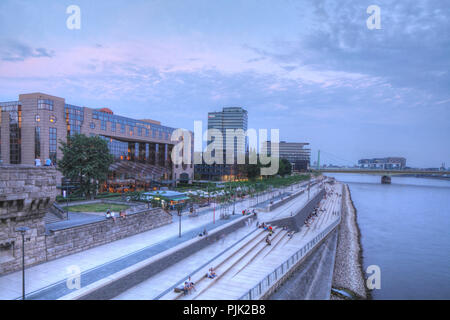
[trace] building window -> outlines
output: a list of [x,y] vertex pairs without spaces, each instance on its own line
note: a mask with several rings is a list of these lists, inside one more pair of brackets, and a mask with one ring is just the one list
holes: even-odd
[[95,128],[95,123],[93,122],[90,123],[90,128],[93,129]]
[[38,99],[38,109],[43,109],[51,111],[53,111],[54,101],[49,99]]
[[101,123],[101,130],[107,131],[106,130],[106,121],[102,120]]
[[35,159],[39,159],[41,155],[40,150],[41,145],[40,142],[40,127],[35,127]]
[[9,112],[10,128],[10,164],[21,164],[21,119],[22,121],[21,114],[21,105],[17,109]]
[[123,124],[121,124],[121,133],[125,133],[125,125]]
[[49,119],[51,123],[55,123],[56,121],[56,117],[53,115],[52,114],[49,118]]
[[49,130],[49,157],[53,164],[57,163],[56,162],[57,142],[57,129],[55,128],[50,127]]
[[142,136],[142,128],[140,127],[138,127],[138,135],[141,136]]
[[145,129],[145,136],[148,137],[149,135],[149,130],[147,129]]
[[111,124],[111,131],[114,132],[116,131],[116,124],[117,123],[113,122]]
[[37,114],[35,118],[36,122],[40,122],[40,116],[38,115]]

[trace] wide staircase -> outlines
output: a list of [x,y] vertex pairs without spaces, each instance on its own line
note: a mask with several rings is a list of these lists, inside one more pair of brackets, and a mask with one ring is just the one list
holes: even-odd
[[[259,229],[250,236],[243,240],[232,250],[222,255],[195,273],[191,275],[191,281],[195,283],[194,289],[187,294],[171,291],[160,298],[166,300],[174,299],[185,300],[199,299],[204,300],[222,300],[226,299],[233,300],[237,299],[243,294],[242,289],[251,288],[268,274],[277,268],[281,261],[285,260],[289,254],[293,254],[303,245],[319,232],[336,219],[340,211],[341,199],[334,188],[330,188],[328,197],[320,202],[318,214],[311,223],[309,227],[304,226],[296,233],[288,235],[289,231],[278,227],[274,227],[274,234],[270,237],[271,245],[266,244],[267,231]],[[212,266],[218,276],[211,280],[206,276]],[[182,282],[178,287],[183,287]]]
[[[265,242],[270,232],[260,229],[248,239],[244,239],[235,249],[222,255],[208,265],[201,269],[191,276],[191,281],[195,283],[195,289],[187,295],[172,290],[162,297],[163,300],[188,299],[227,299],[220,293],[215,293],[215,288],[224,285],[239,274],[243,270],[254,262],[270,253],[271,249],[277,247],[281,241],[285,240],[288,231],[280,228],[273,228],[274,233],[269,237],[271,244],[270,246]],[[211,279],[207,277],[208,270],[213,267],[217,277]],[[179,287],[184,286],[181,283]]]

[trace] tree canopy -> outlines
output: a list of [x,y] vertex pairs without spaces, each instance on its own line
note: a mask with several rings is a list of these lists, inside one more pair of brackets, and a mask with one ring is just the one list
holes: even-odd
[[97,136],[88,137],[82,133],[69,137],[67,143],[60,140],[60,149],[63,154],[63,158],[58,161],[58,168],[67,179],[79,182],[80,187],[80,191],[88,197],[93,197],[98,189],[98,185],[107,179],[109,166],[113,163],[113,158],[109,151],[108,146],[106,141]]
[[292,166],[290,162],[286,159],[282,158],[279,162],[279,169],[278,174],[282,176],[283,177],[292,173]]

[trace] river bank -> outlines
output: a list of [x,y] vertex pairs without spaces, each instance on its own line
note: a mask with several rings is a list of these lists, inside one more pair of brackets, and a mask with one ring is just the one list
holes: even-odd
[[344,183],[342,191],[342,208],[341,223],[339,227],[339,236],[337,245],[332,287],[342,292],[343,291],[348,294],[342,294],[332,290],[330,298],[333,300],[341,300],[350,299],[345,296],[351,295],[354,299],[370,299],[370,294],[365,285],[362,257],[361,234],[358,226],[356,217],[357,213],[356,209],[353,203],[348,185]]

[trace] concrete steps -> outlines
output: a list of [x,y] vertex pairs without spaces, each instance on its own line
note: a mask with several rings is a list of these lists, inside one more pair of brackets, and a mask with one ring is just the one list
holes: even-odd
[[[257,250],[267,245],[264,240],[267,234],[263,231],[257,238],[249,243],[248,247],[240,250],[234,255],[225,261],[219,268],[215,268],[216,273],[218,276],[214,279],[205,279],[210,281],[206,282],[206,286],[202,286],[198,292],[195,296],[191,298],[186,296],[183,298],[192,299],[197,299],[212,286],[215,286],[222,279],[224,279],[224,276],[234,268],[245,262],[252,251]],[[203,297],[200,299],[204,299]]]
[[[241,255],[246,253],[249,249],[251,249],[255,242],[260,242],[265,236],[264,230],[261,229],[256,232],[256,234],[249,239],[244,240],[234,248],[228,252],[222,255],[215,260],[211,262],[211,264],[204,268],[191,275],[191,279],[195,284],[195,288],[197,292],[207,285],[211,280],[204,276],[207,274],[210,267],[213,266],[217,273],[222,272],[226,269],[228,263],[234,259],[238,259]],[[175,293],[173,290],[160,298],[163,300],[168,300],[183,299],[185,296],[181,293]]]
[[[229,285],[230,281],[237,277],[242,270],[246,270],[248,266],[254,262],[257,258],[262,256],[266,252],[270,250],[271,246],[268,246],[264,238],[269,234],[265,231],[263,238],[247,252],[235,261],[230,262],[227,269],[222,274],[218,274],[218,277],[207,287],[197,294],[193,299],[204,299],[208,300],[213,299],[226,299],[226,296],[231,294],[236,299],[236,292],[242,291],[242,285],[235,288]],[[276,230],[274,228],[274,233],[271,237],[272,245],[275,245],[283,236],[286,231],[280,232],[282,229]]]
[[49,224],[57,222],[64,220],[63,219],[52,212],[49,211],[45,214],[44,219],[45,224]]

